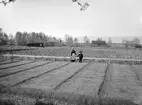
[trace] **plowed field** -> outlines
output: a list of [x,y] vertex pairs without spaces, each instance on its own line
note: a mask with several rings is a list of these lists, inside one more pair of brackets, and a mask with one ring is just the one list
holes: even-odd
[[67,93],[84,94],[90,96],[95,96],[100,97],[104,96],[111,97],[118,97],[126,99],[138,100],[142,101],[142,66],[140,65],[122,65],[118,64],[98,63],[93,62],[85,63],[79,63],[77,62],[73,63],[69,62],[65,62],[37,61],[31,61],[25,60],[11,62],[7,60],[7,61],[0,62],[0,88],[3,89],[7,87],[16,87],[16,86],[24,88],[34,88],[43,90],[59,92],[63,93]]

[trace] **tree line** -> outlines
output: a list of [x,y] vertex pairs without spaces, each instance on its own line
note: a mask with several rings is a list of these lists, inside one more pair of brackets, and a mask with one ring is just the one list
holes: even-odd
[[69,46],[73,46],[77,47],[82,46],[89,46],[90,44],[90,40],[87,35],[83,36],[83,43],[79,43],[79,41],[77,37],[74,37],[74,39],[71,35],[67,34],[65,36],[65,45]]
[[140,44],[141,42],[139,38],[136,37],[131,40],[128,40],[124,39],[123,38],[122,43],[126,48],[131,47],[142,46]]
[[[78,39],[77,37],[72,37],[71,35],[67,34],[65,36],[64,42],[62,39],[54,37],[50,35],[46,35],[45,33],[41,32],[37,33],[39,32],[33,32],[29,33],[27,32],[23,32],[17,31],[15,35],[9,34],[9,35],[4,32],[3,31],[1,27],[0,29],[0,45],[5,45],[7,44],[21,46],[25,46],[30,43],[44,43],[53,42],[53,43],[55,42],[62,43],[61,45],[69,46],[73,46],[77,47],[82,46],[91,46],[91,44],[90,40],[87,35],[83,36],[83,43],[81,44]],[[122,40],[122,44],[127,48],[130,46],[131,47],[135,47],[136,45],[140,45],[140,38],[139,40],[136,36],[134,39],[130,40]],[[110,47],[112,43],[111,37],[109,37],[109,39],[107,43]],[[97,40],[102,41],[102,38],[98,38],[96,41],[97,41]]]
[[[46,34],[42,32],[36,33],[38,32],[30,32],[32,33],[24,32],[19,32],[21,31],[16,32],[16,34],[15,35],[9,34],[9,35],[4,32],[3,31],[1,27],[0,29],[0,45],[5,45],[7,44],[21,46],[25,46],[30,43],[44,43],[53,42],[53,43],[55,42],[62,43],[62,45],[72,46],[76,46],[76,47],[80,46],[80,45],[79,41],[77,37],[72,37],[71,35],[67,34],[65,36],[64,42],[62,39],[54,37],[50,35],[46,35]],[[90,41],[88,37],[89,36],[85,36],[83,37],[85,45],[89,45],[90,43]]]
[[38,32],[40,33],[36,32],[30,32],[32,33],[24,32],[19,32],[21,31],[16,32],[16,33],[15,35],[9,34],[9,35],[4,32],[3,31],[0,27],[0,45],[4,45],[8,44],[12,45],[25,46],[30,43],[43,43],[51,41],[61,42],[59,43],[64,42],[59,38],[58,38],[48,35],[46,35],[42,32]]
[[3,33],[1,27],[0,30],[0,44],[3,45],[7,44],[7,43],[9,39],[8,40],[8,36],[4,31]]

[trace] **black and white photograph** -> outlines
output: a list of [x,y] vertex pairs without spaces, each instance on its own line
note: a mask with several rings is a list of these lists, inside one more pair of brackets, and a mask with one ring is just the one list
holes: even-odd
[[0,105],[142,105],[142,0],[0,0]]

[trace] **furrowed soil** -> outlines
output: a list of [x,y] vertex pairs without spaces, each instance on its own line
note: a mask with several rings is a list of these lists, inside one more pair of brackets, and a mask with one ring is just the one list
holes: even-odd
[[80,94],[84,94],[92,96],[97,96],[99,91],[99,89],[104,78],[105,72],[107,65],[108,64],[91,63],[93,64],[91,64],[86,68],[84,68],[83,72],[77,75],[72,79],[68,82],[59,88],[61,89],[57,90],[60,92],[75,93]]
[[126,99],[137,100],[142,100],[142,86],[140,86],[139,81],[140,80],[137,80],[136,74],[134,72],[131,68],[130,65],[123,65],[115,64],[111,64],[108,71],[103,87],[100,95],[102,96],[113,97],[118,97]]
[[[131,69],[132,69],[136,76],[137,82],[138,85],[142,87],[142,65],[131,65]],[[141,96],[139,95],[139,96],[142,101],[142,89],[141,92],[139,94],[141,94]]]
[[[66,62],[57,62],[53,63],[50,63],[41,67],[40,67],[26,71],[18,73],[14,75],[11,75],[7,77],[0,78],[0,85],[5,86],[15,86],[22,83],[27,81],[33,78],[35,78],[40,75],[44,74],[46,72],[52,70],[50,69],[54,69],[66,64],[68,63]],[[48,63],[47,61],[46,63]]]
[[0,65],[0,70],[5,69],[11,68],[14,67],[24,65],[29,63],[33,61],[19,61],[21,62],[7,63],[9,64]]
[[4,60],[0,61],[0,65],[8,64],[18,62],[21,60],[14,60],[12,61],[8,59],[6,60]]
[[31,88],[37,89],[49,91],[49,92],[52,91],[61,93],[78,94],[90,96],[105,97],[118,97],[120,98],[133,100],[140,101],[142,102],[142,72],[141,70],[142,66],[140,65],[126,65],[106,63],[95,63],[97,62],[82,63],[74,62],[76,63],[66,62],[61,62],[53,61],[55,62],[47,61],[31,61],[25,60],[25,61],[2,63],[1,61],[0,70],[0,89],[6,89],[7,87],[11,88],[16,87],[28,89],[28,88],[33,89]]
[[27,64],[15,67],[2,70],[0,70],[0,77],[11,75],[21,72],[26,71],[32,69],[34,69],[38,67],[42,66],[46,63],[48,62],[51,63],[49,61],[45,62],[41,61],[33,61],[35,62],[31,62]]
[[131,69],[135,72],[137,79],[138,80],[139,80],[141,84],[140,84],[142,87],[142,65],[133,65],[131,66],[132,68]]
[[57,70],[44,75],[38,78],[28,82],[28,83],[22,85],[21,87],[32,88],[42,89],[49,90],[53,90],[59,88],[59,87],[70,79],[71,79],[71,76],[75,74],[78,70],[82,69],[83,67],[87,65],[87,63],[72,63],[62,68],[58,69]]

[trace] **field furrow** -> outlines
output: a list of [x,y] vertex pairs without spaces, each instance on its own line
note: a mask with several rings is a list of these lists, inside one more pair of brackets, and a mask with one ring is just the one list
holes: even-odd
[[28,82],[28,83],[22,85],[22,87],[26,87],[42,89],[51,90],[57,89],[57,87],[66,82],[68,82],[65,80],[69,80],[69,76],[70,77],[75,74],[75,73],[83,68],[88,64],[86,63],[73,63],[69,64],[69,65],[59,69],[58,70],[44,75],[38,78]]
[[[9,59],[0,59],[0,63],[7,61]],[[2,57],[1,55],[0,58]]]
[[62,85],[58,91],[61,92],[70,93],[83,94],[93,96],[97,96],[99,88],[100,88],[100,84],[102,83],[105,72],[105,70],[107,66],[107,64],[94,63],[85,68],[84,69],[82,73],[75,76],[75,78],[74,78],[70,81],[67,83],[63,85]]
[[131,65],[132,70],[134,71],[137,77],[137,79],[141,84],[142,87],[142,65]]
[[103,96],[114,97],[119,97],[127,99],[140,100],[142,100],[142,88],[138,83],[138,81],[136,75],[133,71],[129,65],[124,65],[112,64],[109,69],[110,69],[110,75],[109,80],[105,81],[103,88],[104,88],[104,92]]
[[57,85],[54,89],[57,90],[58,89],[64,84],[70,80],[83,70],[83,69],[89,65],[89,63],[85,65],[81,68],[73,73],[73,74],[66,78]]
[[56,69],[65,65],[69,63],[65,62],[53,62],[55,63],[50,63],[46,65],[42,66],[41,66],[37,68],[22,72],[19,73],[14,75],[11,75],[7,77],[0,78],[0,85],[5,86],[13,86],[20,85],[20,84],[25,82],[31,79],[36,78],[44,74],[45,73],[47,73],[51,71],[56,70]]
[[12,63],[19,62],[19,60],[13,60],[11,63],[11,60],[6,60],[4,61],[0,61],[0,65],[8,64]]
[[0,65],[0,70],[6,69],[19,66],[27,64],[31,62],[34,62],[32,61],[20,61],[18,62],[10,63],[8,64]]
[[50,61],[44,62],[46,61],[39,61],[37,62],[36,60],[35,62],[31,62],[25,65],[20,66],[7,69],[1,70],[0,73],[0,77],[2,77],[15,74],[18,73],[32,69],[34,69],[38,67],[42,66],[48,63],[50,63]]
[[0,60],[0,65],[2,65],[6,63],[9,63],[11,61],[7,59],[4,60]]

